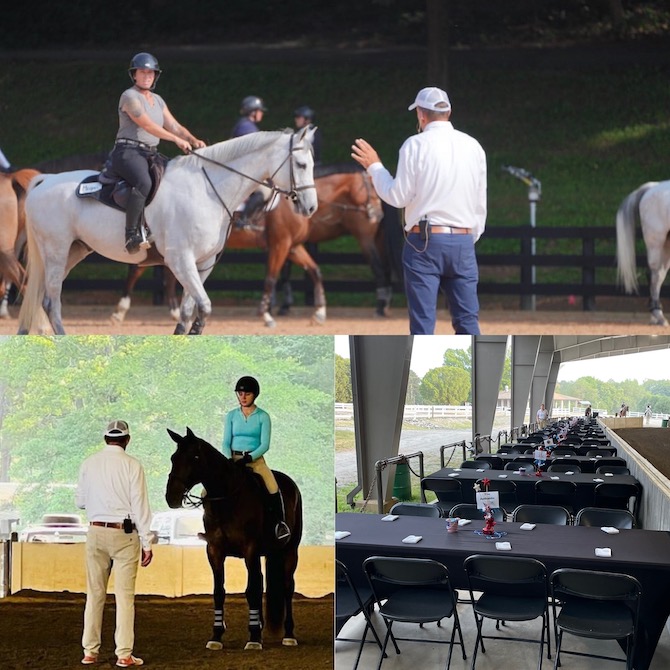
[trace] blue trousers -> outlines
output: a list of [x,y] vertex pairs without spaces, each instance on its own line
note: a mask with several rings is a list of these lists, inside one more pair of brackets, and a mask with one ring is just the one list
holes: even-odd
[[403,252],[404,283],[408,307],[411,334],[434,334],[439,288],[446,294],[455,334],[480,335],[478,318],[479,304],[477,295],[478,269],[472,235],[431,234],[427,246],[418,233],[409,233]]

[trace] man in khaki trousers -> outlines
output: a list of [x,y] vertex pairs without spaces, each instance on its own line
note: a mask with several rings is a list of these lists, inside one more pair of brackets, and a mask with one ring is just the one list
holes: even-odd
[[86,510],[89,523],[86,546],[87,593],[82,641],[84,656],[81,662],[85,665],[97,663],[101,645],[102,620],[109,578],[113,566],[115,582],[116,620],[115,636],[117,667],[129,667],[143,665],[143,660],[132,655],[134,640],[134,608],[135,586],[138,565],[148,566],[152,559],[151,542],[154,534],[150,531],[151,516],[144,470],[139,461],[125,452],[130,439],[128,424],[124,421],[112,421],[104,435],[106,446],[85,460],[80,468],[76,499],[77,506]]

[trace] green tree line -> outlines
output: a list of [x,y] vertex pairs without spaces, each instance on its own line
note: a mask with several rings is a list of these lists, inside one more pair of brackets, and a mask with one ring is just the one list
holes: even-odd
[[249,374],[258,378],[261,388],[258,405],[269,412],[273,422],[271,446],[266,458],[270,466],[292,476],[302,491],[305,513],[305,543],[322,545],[332,530],[333,488],[333,341],[331,337],[206,337],[200,338],[71,336],[65,337],[0,338],[0,481],[20,484],[13,505],[19,511],[22,524],[38,521],[45,512],[75,512],[74,495],[79,467],[84,458],[104,446],[102,435],[109,420],[124,419],[130,423],[132,439],[127,452],[139,458],[145,468],[153,512],[167,509],[164,496],[174,444],[166,432],[167,427],[183,435],[187,426],[216,447],[221,445],[224,414],[237,405],[233,387],[240,376]]
[[[670,380],[646,380],[641,383],[636,380],[627,380],[620,382],[599,380],[589,375],[573,381],[557,383],[555,392],[589,401],[593,408],[600,408],[613,415],[620,407],[622,402],[627,404],[631,411],[642,412],[649,403],[655,413],[670,413]],[[409,374],[406,404],[460,405],[471,401],[471,383],[472,353],[470,349],[446,349],[443,356],[443,365],[429,370],[421,378],[411,369]],[[349,360],[336,355],[335,380],[335,402],[352,402]],[[509,349],[505,358],[500,390],[511,386],[511,358]]]

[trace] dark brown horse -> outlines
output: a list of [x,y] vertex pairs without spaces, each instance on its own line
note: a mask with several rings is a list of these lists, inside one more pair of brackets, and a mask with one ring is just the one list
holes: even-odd
[[[302,534],[302,504],[300,492],[292,479],[280,472],[274,472],[283,498],[287,523],[292,533],[287,544],[280,546],[275,538],[265,500],[267,494],[263,481],[248,468],[236,464],[188,428],[186,435],[182,436],[168,429],[168,433],[177,444],[166,488],[166,500],[170,508],[180,508],[184,500],[192,499],[188,492],[197,484],[202,484],[208,493],[202,498],[207,555],[213,573],[214,623],[211,637],[206,646],[216,651],[222,648],[222,637],[226,628],[224,619],[225,583],[224,563],[227,556],[243,558],[248,572],[246,594],[249,610],[249,640],[244,649],[262,649],[262,630],[265,625],[273,632],[284,626],[283,646],[295,646],[292,600],[295,586],[294,575],[298,560],[298,548]],[[261,559],[265,555],[266,595],[265,617],[263,613],[263,576],[261,570]]]
[[[379,246],[379,225],[382,218],[381,202],[373,188],[369,177],[357,166],[349,165],[317,166],[314,173],[320,209],[309,219],[296,214],[288,202],[283,200],[254,225],[243,227],[233,226],[225,249],[263,248],[269,250],[263,296],[259,308],[259,313],[268,326],[276,325],[271,313],[272,303],[281,269],[288,260],[303,267],[314,284],[315,310],[312,320],[318,323],[324,321],[326,316],[326,301],[320,269],[305,248],[305,243],[330,240],[349,233],[356,238],[375,275],[379,295],[380,287],[388,286],[388,296],[390,300],[390,272]],[[130,266],[124,293],[112,318],[122,322],[130,306],[130,295],[144,269],[137,266]],[[165,270],[165,286],[171,311],[178,305],[175,277]]]
[[22,169],[8,173],[0,173],[0,318],[9,318],[8,306],[10,289],[12,285],[20,288],[24,278],[24,268],[20,261],[21,254],[25,241],[25,213],[24,204],[26,191],[29,183],[39,172],[32,169]]

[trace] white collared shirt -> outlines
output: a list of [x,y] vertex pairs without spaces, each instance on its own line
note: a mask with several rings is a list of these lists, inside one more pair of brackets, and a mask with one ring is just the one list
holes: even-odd
[[398,164],[395,180],[381,163],[377,162],[367,168],[380,198],[392,206],[405,209],[405,229],[410,230],[425,215],[431,224],[470,228],[476,242],[484,231],[487,212],[487,172],[485,152],[477,140],[462,132],[454,129],[450,121],[433,121],[425,126],[423,132],[408,138],[400,148]]
[[149,550],[153,534],[150,530],[151,514],[144,470],[140,462],[132,456],[128,455],[122,447],[110,444],[86,459],[80,467],[76,497],[76,507],[86,510],[88,521],[121,522],[129,515],[136,526],[144,548]]

